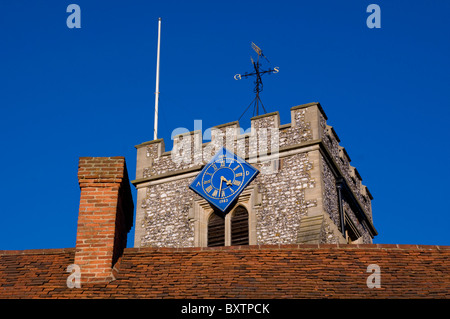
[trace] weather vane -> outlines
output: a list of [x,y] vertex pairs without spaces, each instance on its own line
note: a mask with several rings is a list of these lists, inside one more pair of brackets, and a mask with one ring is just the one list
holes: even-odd
[[259,103],[266,114],[266,111],[262,102],[259,95],[263,88],[262,78],[261,78],[263,74],[270,73],[279,73],[279,67],[270,68],[267,70],[262,70],[261,67],[260,57],[264,57],[269,64],[271,62],[267,58],[262,52],[262,51],[256,44],[252,42],[251,45],[253,49],[258,55],[256,63],[251,56],[251,60],[254,68],[254,72],[242,74],[236,74],[234,77],[235,80],[239,80],[246,77],[255,76],[256,78],[254,83],[255,83],[254,93],[256,93],[256,96],[239,118],[240,119],[246,112],[251,105],[255,105],[254,106],[253,116],[255,114],[255,110],[258,117],[259,113]]

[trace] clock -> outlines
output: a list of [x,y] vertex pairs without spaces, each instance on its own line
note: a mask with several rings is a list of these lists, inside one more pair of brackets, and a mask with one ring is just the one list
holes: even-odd
[[225,213],[230,206],[250,182],[255,178],[259,171],[241,158],[222,147],[218,152],[202,170],[188,187],[194,191],[205,199],[211,204],[221,211]]

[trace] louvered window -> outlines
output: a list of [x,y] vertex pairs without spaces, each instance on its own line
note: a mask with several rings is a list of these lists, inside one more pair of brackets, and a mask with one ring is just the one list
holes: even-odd
[[249,245],[249,236],[248,217],[248,213],[246,209],[242,206],[238,206],[235,210],[233,215],[231,218],[231,245]]
[[225,218],[219,213],[213,212],[215,213],[212,213],[209,219],[208,226],[208,247],[223,246],[225,245]]

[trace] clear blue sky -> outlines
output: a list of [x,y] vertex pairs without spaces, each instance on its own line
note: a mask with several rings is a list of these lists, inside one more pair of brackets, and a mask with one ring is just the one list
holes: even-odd
[[[172,148],[171,131],[179,126],[194,130],[194,119],[203,119],[203,128],[236,120],[253,98],[253,84],[251,79],[235,81],[233,75],[251,70],[250,57],[252,40],[262,48],[274,66],[279,66],[280,73],[265,77],[262,99],[268,111],[280,111],[282,125],[290,121],[290,107],[314,101],[320,102],[351,158],[374,197],[373,206],[374,223],[379,233],[373,242],[386,243],[449,245],[450,211],[448,189],[450,174],[448,166],[450,135],[448,125],[450,118],[450,0],[416,1],[384,0],[322,1],[111,1],[59,0],[35,1],[0,1],[0,170],[0,249],[22,249],[75,247],[79,194],[77,176],[78,157],[83,156],[125,156],[131,180],[135,178],[136,145],[152,139],[156,64],[157,20],[162,17],[160,96],[160,136],[165,139],[167,149]],[[68,29],[66,8],[71,2],[81,6],[81,29]],[[381,7],[381,29],[368,29],[366,7],[373,2]],[[251,114],[247,113],[240,123],[243,128],[249,128]]]

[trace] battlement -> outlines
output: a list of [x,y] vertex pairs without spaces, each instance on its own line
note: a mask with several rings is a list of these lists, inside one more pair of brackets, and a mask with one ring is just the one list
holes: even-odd
[[[202,132],[199,130],[174,134],[173,139],[173,149],[166,151],[164,140],[160,139],[143,143],[135,146],[138,149],[145,147],[150,148],[149,155],[154,158],[170,155],[173,150],[183,147],[188,147],[186,138],[188,139],[193,150],[197,150],[201,147],[206,148],[212,145],[220,144],[224,146],[229,142],[229,148],[237,147],[236,142],[242,140],[248,139],[253,136],[268,133],[276,130],[280,132],[280,147],[287,146],[306,141],[321,138],[321,132],[318,125],[312,127],[310,122],[314,121],[318,123],[317,111],[319,111],[322,117],[327,118],[322,108],[319,103],[311,103],[297,106],[291,108],[291,123],[280,126],[280,119],[279,112],[274,112],[261,115],[251,118],[251,127],[245,131],[240,125],[238,121],[218,125],[211,128],[211,140],[207,142],[203,142]],[[265,137],[261,135],[261,139]],[[190,161],[194,161],[193,157]]]

